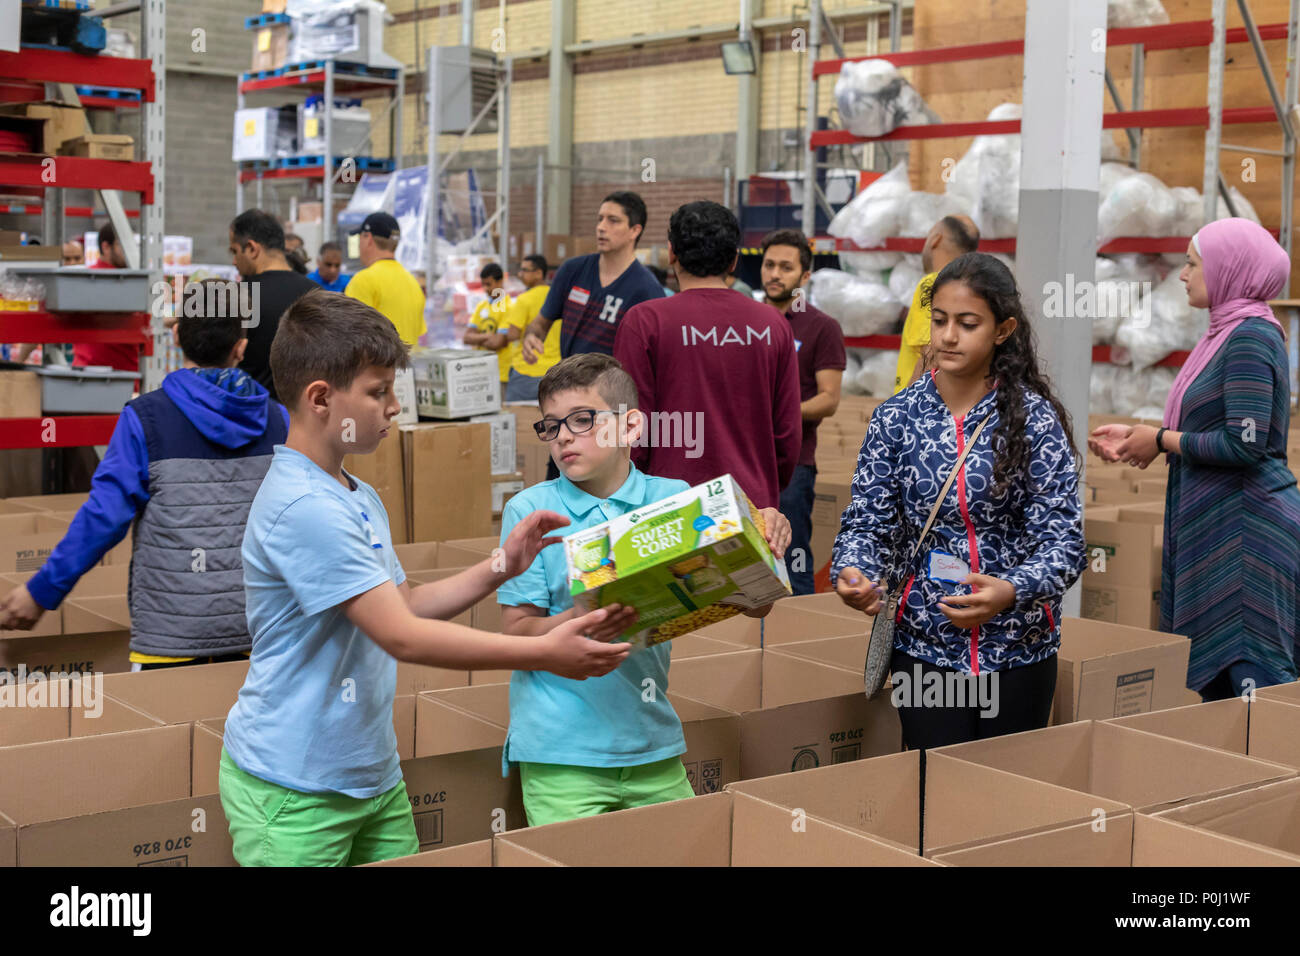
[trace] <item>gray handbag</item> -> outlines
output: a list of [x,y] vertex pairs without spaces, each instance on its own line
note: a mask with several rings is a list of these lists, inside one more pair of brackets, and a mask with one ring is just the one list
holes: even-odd
[[[886,683],[893,647],[901,584],[901,583],[886,595],[881,608],[874,619],[864,665],[864,683],[867,699],[873,699]],[[986,416],[980,423],[964,448],[935,501],[924,527],[903,568],[910,568],[933,524],[939,509],[946,497],[967,456],[976,443],[990,416]]]

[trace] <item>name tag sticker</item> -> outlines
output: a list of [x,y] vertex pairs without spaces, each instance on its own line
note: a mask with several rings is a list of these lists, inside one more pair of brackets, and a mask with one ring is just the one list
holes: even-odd
[[929,553],[928,576],[931,580],[945,581],[952,583],[960,583],[969,575],[970,571],[966,563],[957,556],[938,550],[933,550]]
[[568,296],[569,300],[581,305],[587,305],[590,295],[590,291],[579,287],[572,287]]

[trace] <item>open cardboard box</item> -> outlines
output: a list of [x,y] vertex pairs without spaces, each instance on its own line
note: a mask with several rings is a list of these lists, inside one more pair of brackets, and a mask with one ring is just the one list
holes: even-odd
[[789,598],[777,602],[763,621],[762,633],[763,647],[769,648],[821,638],[854,635],[864,636],[869,633],[865,616],[823,612],[810,610],[805,606],[794,604],[795,598]]
[[1256,758],[1300,770],[1300,708],[1274,700],[1258,698],[1252,702],[1242,698],[1231,698],[1117,719],[1106,722]]
[[68,600],[80,600],[86,598],[127,596],[129,587],[130,567],[128,563],[100,565],[92,568],[81,577],[68,595]]
[[1228,867],[1293,866],[1300,865],[1300,856],[1167,818],[1163,814],[1155,816],[1135,813],[1133,830],[1132,867]]
[[167,726],[140,730],[0,748],[0,811],[17,825],[17,863],[22,866],[228,866],[234,864],[228,827],[218,795],[191,797],[191,738],[189,726]]
[[929,751],[930,758],[941,755],[976,763],[1122,803],[1140,812],[1154,812],[1176,804],[1240,790],[1296,775],[1292,768],[1096,720],[1075,723],[944,747]]
[[122,594],[68,598],[62,603],[64,629],[67,634],[87,634],[111,631],[130,631],[131,622],[127,595]]
[[492,867],[492,840],[482,840],[453,847],[429,851],[364,865],[372,867]]
[[1260,688],[1255,691],[1255,697],[1259,700],[1271,700],[1293,704],[1300,704],[1300,681]]
[[741,715],[741,780],[900,751],[903,745],[897,712],[884,696],[868,702],[862,692],[861,674],[772,651],[748,650],[676,661],[670,670],[670,690]]
[[[1271,865],[1300,865],[1300,778],[1286,780],[1169,809],[1154,815],[1154,819],[1217,835],[1225,840],[1216,863],[1207,864],[1226,866],[1261,865],[1260,852],[1276,859]],[[1169,865],[1166,860],[1138,863],[1135,853],[1134,865]]]
[[68,529],[68,520],[45,512],[34,512],[28,514],[16,513],[0,516],[0,573],[14,573],[30,575],[40,569]]
[[17,496],[3,499],[6,504],[39,512],[59,512],[76,511],[89,500],[89,493],[67,493],[63,494],[35,495],[31,496]]
[[246,660],[111,675],[104,678],[104,691],[109,697],[170,724],[188,724],[195,721],[226,717],[234,704],[247,676],[249,664]]
[[1088,719],[1106,719],[1174,707],[1184,702],[1190,643],[1185,637],[1145,629],[1066,616],[1062,621],[1053,722],[1059,724]]
[[800,810],[810,821],[814,818],[872,836],[907,852],[932,857],[955,849],[1005,837],[1092,823],[1103,813],[1110,839],[1126,845],[1131,833],[1131,812],[1123,803],[1073,791],[1019,775],[943,756],[937,751],[929,751],[923,772],[919,751],[911,751],[793,774],[785,774],[729,785],[728,791],[784,808],[787,817]]
[[[425,720],[417,720],[416,753],[444,752],[455,746],[487,747],[504,745],[510,718],[508,684],[501,683],[429,692],[420,695]],[[698,794],[718,792],[728,783],[740,779],[741,718],[735,713],[671,692],[668,697],[682,724],[686,750],[681,758],[693,790]],[[459,716],[449,717],[428,707],[429,703],[437,703]],[[461,720],[459,714],[474,718],[472,723]]]
[[[793,832],[791,812],[753,802],[743,804],[725,792],[567,821],[498,835],[493,840],[495,866],[632,866],[655,867],[708,866],[873,866],[928,865],[926,861],[903,849],[816,819],[803,819],[801,832]],[[739,811],[733,818],[733,803]]]
[[484,423],[429,423],[399,426],[406,494],[407,541],[418,542],[489,536],[491,532],[491,481],[490,458],[491,426]]
[[9,746],[163,726],[162,721],[105,696],[102,675],[52,680],[34,680],[19,684],[0,684],[0,746]]

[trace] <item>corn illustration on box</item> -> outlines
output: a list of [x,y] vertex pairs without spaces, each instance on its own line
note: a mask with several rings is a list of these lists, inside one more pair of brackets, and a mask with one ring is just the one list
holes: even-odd
[[575,606],[589,610],[615,603],[636,607],[639,618],[622,637],[639,648],[651,646],[792,594],[784,562],[775,559],[765,541],[762,516],[730,475],[723,476],[564,537],[569,585]]

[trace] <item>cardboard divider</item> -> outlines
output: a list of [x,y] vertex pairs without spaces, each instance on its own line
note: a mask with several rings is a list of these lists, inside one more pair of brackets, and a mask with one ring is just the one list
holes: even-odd
[[1097,820],[1076,823],[1031,834],[977,844],[968,848],[939,853],[934,856],[935,861],[955,866],[1006,867],[1042,866],[1053,867],[1126,867],[1131,866],[1134,814],[1126,812],[1115,818],[1106,817],[1103,829]]
[[675,639],[668,644],[672,660],[679,660],[721,653],[733,653],[746,648],[741,645],[706,636],[699,632],[691,632]]
[[434,850],[364,865],[369,867],[492,867],[492,840],[482,840],[439,850]]
[[393,712],[393,721],[399,760],[412,759],[415,753],[415,717],[416,699],[415,695],[396,695],[394,699]]
[[792,598],[777,602],[762,623],[763,648],[771,648],[820,638],[868,634],[869,630],[859,618],[864,618],[860,614],[856,618],[845,615],[824,613],[791,606]]
[[0,868],[17,867],[17,826],[12,820],[0,812]]
[[164,726],[162,721],[105,696],[102,686],[104,678],[92,676],[51,680],[34,680],[19,684],[0,684],[0,746],[10,746]]
[[219,796],[191,796],[191,727],[180,725],[0,748],[0,811],[17,824],[17,862],[23,866],[234,865],[230,839]]
[[38,671],[46,675],[57,674],[87,674],[94,673],[111,674],[130,671],[129,648],[130,633],[126,630],[106,630],[89,634],[66,634],[0,640],[0,670],[7,671],[9,680],[21,680]]
[[1083,721],[1075,723],[940,748],[929,753],[968,761],[1123,803],[1140,812],[1152,812],[1189,800],[1197,800],[1295,776],[1295,769],[1109,723]]
[[859,683],[862,683],[861,672],[864,668],[870,637],[869,630],[859,634],[851,634],[846,636],[821,638],[784,644],[770,648],[773,653],[827,664],[859,674]]
[[[774,613],[779,606],[784,612],[809,612],[847,618],[859,628],[869,632],[871,619],[861,612],[848,608],[835,592],[826,592],[807,595],[800,595],[784,598],[772,609]],[[825,557],[829,561],[829,554]]]
[[1134,814],[1132,867],[1224,867],[1293,866],[1300,865],[1300,857],[1208,830],[1199,828],[1159,816]]
[[1190,642],[1186,637],[1110,623],[1067,617],[1062,620],[1056,695],[1053,706],[1053,723],[1064,724],[1087,719],[1101,720],[1176,707],[1185,702]]
[[1250,704],[1239,698],[1197,704],[1108,720],[1104,723],[1133,728],[1166,737],[1243,755],[1248,754]]
[[727,787],[735,795],[745,794],[813,818],[869,835],[909,853],[934,857],[949,851],[1006,837],[1092,822],[1098,809],[1121,828],[1129,810],[1125,805],[929,752],[923,781],[919,751],[909,751],[840,765],[746,781]]
[[738,645],[745,648],[760,648],[762,644],[763,619],[749,617],[742,614],[722,620],[690,633]]
[[1300,704],[1300,681],[1260,688],[1255,691],[1256,700],[1271,700],[1294,704]]
[[669,673],[669,690],[737,713],[758,710],[762,707],[762,651],[756,648],[737,652],[673,661]]
[[[1183,824],[1281,855],[1292,865],[1300,865],[1300,778],[1287,780],[1166,810],[1155,815],[1157,819]],[[1241,859],[1232,858],[1229,865],[1245,865]]]
[[195,797],[219,793],[219,774],[220,758],[222,753],[225,718],[196,721],[193,726],[192,749],[191,792]]
[[169,724],[177,724],[226,717],[234,704],[247,676],[249,665],[247,660],[111,675],[104,678],[104,694]]
[[414,695],[429,690],[468,686],[471,672],[397,661],[396,695]]
[[127,596],[123,594],[69,598],[62,603],[64,629],[67,634],[86,634],[110,631],[130,631],[131,625]]
[[124,596],[128,594],[130,568],[129,563],[94,566],[80,578],[68,596],[69,600],[80,600],[84,598]]

